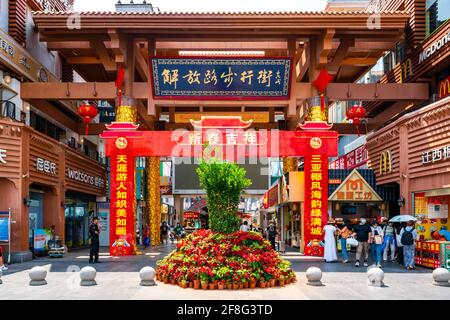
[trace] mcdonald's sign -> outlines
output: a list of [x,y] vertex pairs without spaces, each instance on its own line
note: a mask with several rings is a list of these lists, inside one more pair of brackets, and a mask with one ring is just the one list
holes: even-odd
[[387,174],[392,172],[392,154],[390,150],[386,150],[382,152],[381,151],[380,157],[379,170],[379,174],[382,175]]
[[438,82],[438,90],[439,98],[441,99],[450,95],[450,76]]
[[401,83],[403,83],[404,79],[408,78],[408,77],[413,75],[413,69],[411,59],[408,58],[408,59],[404,61],[401,65],[400,82]]

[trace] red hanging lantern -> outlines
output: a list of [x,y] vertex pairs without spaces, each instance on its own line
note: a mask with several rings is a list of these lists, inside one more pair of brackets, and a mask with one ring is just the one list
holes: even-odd
[[91,123],[92,119],[96,117],[98,115],[98,111],[97,108],[89,104],[84,104],[78,107],[78,113],[83,119],[83,121],[86,125],[86,135],[88,135],[88,124]]
[[324,92],[328,85],[333,79],[333,76],[329,74],[327,70],[326,69],[322,69],[319,74],[317,78],[312,82],[314,86],[318,91],[320,95],[321,110],[324,111],[325,107],[324,94]]
[[352,120],[353,124],[357,125],[356,126],[357,132],[359,137],[359,126],[357,126],[361,123],[361,119],[366,115],[366,111],[365,110],[362,106],[355,105],[347,111],[347,119]]

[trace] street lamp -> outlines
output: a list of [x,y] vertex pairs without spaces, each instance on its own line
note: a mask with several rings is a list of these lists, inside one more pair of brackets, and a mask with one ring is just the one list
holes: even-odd
[[398,203],[399,207],[401,207],[405,205],[405,198],[402,196],[400,196],[399,200],[398,198]]

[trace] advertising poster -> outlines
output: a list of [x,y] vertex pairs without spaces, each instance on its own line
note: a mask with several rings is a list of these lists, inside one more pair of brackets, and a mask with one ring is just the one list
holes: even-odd
[[9,240],[9,231],[8,224],[9,220],[8,217],[0,217],[0,242],[8,242]]
[[48,241],[50,238],[50,230],[44,229],[35,229],[34,232],[34,252],[43,252],[47,251],[48,247]]

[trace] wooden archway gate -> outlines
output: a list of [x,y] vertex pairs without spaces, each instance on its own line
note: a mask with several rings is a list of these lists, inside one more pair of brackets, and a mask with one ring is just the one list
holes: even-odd
[[329,126],[324,123],[307,123],[301,130],[293,131],[269,130],[248,130],[251,123],[243,121],[238,117],[203,117],[201,121],[192,121],[195,131],[180,130],[174,131],[138,131],[138,126],[131,123],[112,123],[101,136],[106,141],[106,154],[110,159],[110,255],[132,255],[135,248],[135,157],[205,157],[205,144],[212,146],[215,153],[230,161],[251,157],[304,157],[305,186],[304,205],[304,228],[303,245],[307,255],[323,256],[322,229],[328,218],[328,158],[338,155],[338,132],[328,130]]

